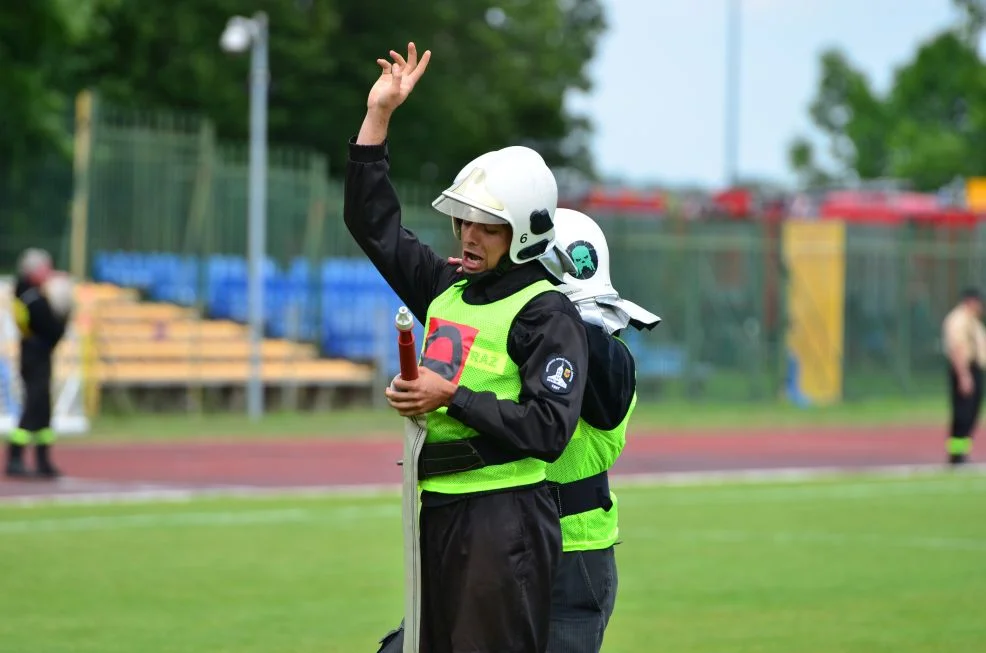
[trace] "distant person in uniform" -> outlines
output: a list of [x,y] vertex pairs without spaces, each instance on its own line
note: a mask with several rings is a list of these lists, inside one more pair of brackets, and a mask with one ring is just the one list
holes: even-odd
[[977,422],[983,397],[983,371],[986,366],[986,327],[982,324],[983,308],[983,297],[978,289],[970,288],[964,291],[957,306],[950,311],[943,322],[942,334],[944,351],[949,361],[948,369],[951,410],[951,424],[947,447],[949,464],[958,465],[966,462],[971,452],[972,435]]
[[10,477],[26,477],[32,475],[24,460],[24,450],[33,442],[35,446],[35,474],[43,478],[56,478],[61,474],[51,460],[51,448],[56,437],[51,427],[52,407],[51,389],[53,351],[64,335],[69,318],[71,284],[67,284],[67,276],[53,271],[50,254],[42,249],[31,248],[24,251],[19,259],[13,306],[15,319],[20,335],[20,374],[23,385],[22,412],[18,426],[9,436],[5,474]]

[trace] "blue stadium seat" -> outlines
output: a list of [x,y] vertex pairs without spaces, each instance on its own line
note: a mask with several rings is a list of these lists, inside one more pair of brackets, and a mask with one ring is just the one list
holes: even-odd
[[[396,337],[393,319],[402,303],[372,264],[364,258],[327,258],[314,265],[305,257],[295,257],[282,269],[269,257],[264,266],[264,313],[265,331],[269,336],[318,342],[326,355],[373,361],[383,355],[388,365],[388,374],[397,372]],[[99,251],[93,257],[93,277],[100,281],[141,289],[157,300],[189,305],[204,300],[207,314],[216,319],[229,319],[244,323],[248,322],[248,267],[245,257],[218,254],[200,258],[163,252]],[[419,345],[423,334],[422,325],[417,324],[414,331]]]
[[199,280],[199,265],[197,259],[190,256],[168,255],[161,255],[153,266],[154,270],[154,278],[150,290],[151,297],[160,301],[172,302],[180,305],[189,306],[195,304],[198,296]]
[[322,269],[321,343],[324,350],[331,355],[364,360],[376,359],[381,352],[385,352],[386,342],[380,338],[394,338],[393,319],[400,302],[370,262],[364,259],[335,259],[323,262]]

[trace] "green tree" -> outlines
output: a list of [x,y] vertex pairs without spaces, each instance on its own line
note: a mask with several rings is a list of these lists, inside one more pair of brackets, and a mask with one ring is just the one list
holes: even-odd
[[972,44],[976,43],[986,24],[986,2],[983,0],[953,0],[953,4],[960,13],[959,33],[966,42]]
[[854,68],[846,55],[838,50],[828,50],[821,55],[821,74],[818,90],[808,109],[813,122],[828,139],[830,156],[836,167],[834,171],[828,172],[816,161],[812,147],[806,139],[800,138],[793,143],[788,156],[794,169],[804,181],[813,182],[823,178],[879,177],[885,172],[887,153],[886,140],[889,126],[882,101],[875,96],[865,75]]
[[789,161],[804,183],[811,183],[823,175],[837,179],[907,178],[919,190],[931,190],[943,186],[958,176],[986,174],[986,66],[971,43],[957,30],[945,30],[919,46],[912,59],[896,71],[890,90],[883,98],[875,94],[864,75],[854,68],[845,55],[838,51],[824,52],[821,59],[822,72],[818,89],[810,107],[811,120],[828,140],[834,169],[822,171],[804,137],[792,143]]
[[88,67],[80,48],[90,39],[101,38],[101,26],[95,15],[116,0],[33,0],[20,3],[0,3],[0,151],[4,152],[0,160],[0,268],[10,268],[18,250],[30,244],[52,247],[57,257],[58,236],[65,222],[71,187],[71,140],[73,99],[81,84],[78,74]]
[[895,176],[911,179],[918,188],[929,189],[944,185],[957,176],[968,176],[986,173],[986,154],[981,150],[986,143],[986,68],[974,46],[964,41],[956,33],[946,32],[920,48],[912,63],[898,71],[887,101],[888,110],[895,118],[889,142],[892,154],[888,167]]
[[410,39],[434,53],[433,62],[414,99],[397,114],[391,136],[395,176],[442,185],[466,162],[481,152],[513,143],[537,146],[551,165],[594,176],[587,145],[591,125],[585,116],[569,114],[563,102],[568,90],[591,90],[586,70],[606,23],[600,0],[558,0],[550,3],[525,0],[432,0],[422,3],[385,3],[378,0],[256,0],[246,5],[240,0],[35,0],[0,4],[0,161],[0,240],[10,246],[13,234],[61,234],[71,190],[71,144],[74,99],[81,88],[94,88],[107,103],[127,108],[182,110],[212,118],[220,137],[244,141],[248,132],[249,56],[225,54],[217,42],[229,16],[263,10],[271,24],[271,72],[269,138],[272,144],[311,147],[328,155],[331,175],[341,175],[348,138],[358,131],[370,85],[378,73],[375,61],[391,48],[402,50]]
[[[519,142],[536,144],[552,165],[572,165],[591,172],[586,146],[587,120],[567,113],[562,102],[568,89],[590,89],[585,70],[605,24],[599,0],[569,0],[537,4],[520,0],[435,0],[425,3],[384,3],[377,0],[299,3],[295,0],[257,0],[252,8],[268,13],[271,29],[271,84],[269,128],[271,142],[315,147],[328,155],[333,174],[341,174],[348,138],[358,130],[368,90],[378,71],[374,62],[391,48],[402,50],[410,39],[434,53],[433,63],[414,97],[396,118],[391,137],[395,175],[432,182],[449,178],[464,163],[485,150]],[[164,106],[205,113],[216,122],[220,136],[241,139],[247,137],[248,57],[232,57],[218,48],[218,38],[228,17],[244,10],[241,0],[173,0],[169,3],[125,0],[99,13],[109,30],[105,41],[90,43],[88,80],[109,102],[130,106]]]
[[807,139],[800,137],[791,144],[788,155],[789,165],[797,175],[801,186],[808,187],[828,184],[831,180],[826,172],[818,167],[815,158],[813,145]]
[[103,7],[113,5],[109,0],[36,0],[25,3],[0,3],[0,141],[4,153],[3,165],[10,175],[23,174],[23,166],[53,147],[67,153],[68,126],[65,118],[74,92],[78,87],[76,76],[86,65],[78,50],[81,45],[98,34],[99,26],[93,19],[96,12]]

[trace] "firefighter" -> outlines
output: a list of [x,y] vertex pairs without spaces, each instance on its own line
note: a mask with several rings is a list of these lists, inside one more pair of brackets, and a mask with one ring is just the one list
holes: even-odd
[[[608,471],[623,450],[627,429],[636,401],[635,359],[617,335],[629,327],[650,330],[660,322],[660,318],[620,296],[610,281],[608,244],[601,229],[588,215],[559,207],[555,214],[556,238],[554,252],[542,259],[579,311],[586,328],[589,353],[587,383],[577,430],[562,456],[548,466],[547,477],[554,490],[562,527],[563,553],[554,579],[548,653],[598,653],[601,649],[604,633],[615,606],[618,581],[614,547],[619,534],[617,498],[609,489]],[[403,645],[403,626],[383,638],[378,653],[400,653]]]
[[[65,333],[71,312],[60,301],[52,302],[46,295],[46,286],[53,274],[51,255],[43,249],[31,248],[24,251],[19,259],[13,304],[15,320],[20,333],[20,374],[24,388],[22,413],[17,427],[9,436],[5,474],[10,477],[29,477],[31,473],[24,461],[24,451],[33,441],[35,456],[35,473],[39,478],[56,479],[61,473],[52,461],[51,449],[56,439],[51,423],[52,413],[51,385],[53,352]],[[53,304],[59,306],[60,310],[55,310]]]
[[432,204],[450,218],[461,247],[461,272],[401,225],[401,207],[389,176],[388,129],[392,113],[407,97],[431,60],[429,51],[419,60],[414,45],[409,43],[407,59],[391,50],[392,61],[378,60],[382,73],[370,91],[365,119],[355,140],[350,143],[345,185],[344,220],[355,240],[425,329],[418,380],[395,379],[385,395],[400,415],[426,417],[427,435],[420,462],[421,630],[419,644],[421,653],[464,653],[474,651],[544,653],[547,648],[554,572],[561,555],[561,530],[553,493],[546,481],[546,465],[562,454],[576,428],[585,385],[588,352],[585,329],[573,304],[556,287],[539,258],[553,248],[557,187],[553,174],[536,152],[525,147],[509,147],[484,154],[463,168],[452,184]]
[[[602,229],[588,216],[577,211],[558,209],[555,265],[548,267],[562,283],[562,289],[578,309],[586,327],[589,346],[588,380],[578,428],[563,456],[548,466],[547,479],[554,486],[562,525],[563,554],[555,577],[548,653],[598,653],[616,601],[618,578],[614,547],[619,536],[617,497],[610,491],[608,472],[625,446],[627,428],[637,401],[634,357],[619,336],[628,327],[651,330],[661,319],[632,302],[621,298],[611,283],[608,245]],[[574,265],[573,271],[565,268],[570,260]]]

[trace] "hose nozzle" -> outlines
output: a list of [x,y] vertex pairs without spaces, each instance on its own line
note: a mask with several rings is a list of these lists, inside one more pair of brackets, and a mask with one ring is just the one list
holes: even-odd
[[406,306],[401,306],[398,311],[395,320],[396,328],[401,331],[411,331],[414,325],[414,321],[413,317]]

